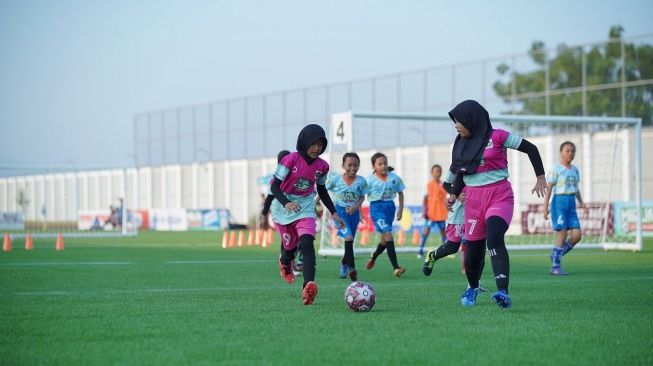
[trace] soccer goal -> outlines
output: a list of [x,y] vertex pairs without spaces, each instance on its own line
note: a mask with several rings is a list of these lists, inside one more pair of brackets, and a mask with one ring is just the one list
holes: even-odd
[[45,171],[37,167],[19,167],[28,174],[20,176],[0,178],[0,234],[8,234],[14,246],[22,246],[23,241],[28,235],[32,238],[57,238],[60,234],[63,238],[136,236],[140,218],[139,213],[131,209],[134,194],[130,194],[128,182],[133,181],[133,173],[131,177],[126,169],[111,169],[92,171],[61,172],[54,168]]
[[[578,208],[583,237],[577,248],[601,248],[605,250],[642,250],[642,219],[640,214],[642,205],[642,173],[641,118],[510,115],[495,115],[490,118],[494,128],[504,129],[527,139],[538,147],[547,171],[560,160],[559,147],[565,141],[572,141],[576,147],[576,156],[572,163],[579,168],[581,179],[579,187],[588,211]],[[325,157],[330,162],[331,174],[342,174],[342,155],[348,151],[356,151],[361,158],[361,167],[358,174],[364,176],[371,174],[371,155],[382,151],[388,158],[388,163],[403,180],[405,186],[403,220],[392,223],[397,252],[418,252],[425,220],[420,215],[426,185],[431,177],[431,166],[439,164],[446,173],[450,165],[452,148],[456,133],[449,115],[393,112],[361,112],[351,111],[332,115],[330,138]],[[543,200],[530,192],[536,181],[532,166],[527,155],[515,150],[508,150],[510,180],[515,194],[515,212],[505,241],[509,249],[550,249],[556,240],[550,221],[543,218]],[[318,253],[323,256],[344,254],[342,239],[337,237],[332,220],[326,213],[322,219],[320,244]],[[372,253],[380,239],[369,219],[366,201],[362,210],[367,222],[359,224],[355,242],[356,253]],[[441,244],[440,233],[430,232],[425,247],[436,247]]]

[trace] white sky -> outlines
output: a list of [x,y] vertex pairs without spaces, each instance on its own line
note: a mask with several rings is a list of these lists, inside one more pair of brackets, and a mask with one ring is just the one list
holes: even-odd
[[549,47],[606,40],[611,25],[623,25],[626,37],[652,32],[653,0],[614,1],[594,0],[560,1],[480,0],[458,1],[298,1],[256,1],[72,0],[0,0],[0,165],[43,165],[76,168],[122,167],[132,165],[133,143],[133,116],[141,112],[328,83],[525,52],[534,40],[542,40]]

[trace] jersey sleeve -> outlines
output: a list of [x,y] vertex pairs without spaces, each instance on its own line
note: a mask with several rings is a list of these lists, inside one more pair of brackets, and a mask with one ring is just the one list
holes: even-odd
[[[506,138],[505,139],[502,144],[503,148],[507,148],[516,150],[520,146],[523,139],[523,138],[514,134],[510,133],[506,131],[500,130],[502,133],[499,135],[501,140],[502,139]],[[497,141],[500,142],[502,141]]]

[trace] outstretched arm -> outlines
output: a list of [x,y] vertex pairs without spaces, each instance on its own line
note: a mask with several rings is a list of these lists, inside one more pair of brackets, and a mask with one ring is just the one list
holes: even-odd
[[335,209],[333,202],[325,186],[326,185],[317,184],[317,192],[320,198],[324,205],[331,214],[334,219],[339,223],[339,228],[344,228],[345,226],[344,222],[339,216]]
[[547,185],[545,177],[545,172],[541,157],[538,148],[527,140],[524,138],[517,149],[517,150],[528,154],[530,160],[535,172],[537,179],[537,181],[534,187],[531,191],[531,193],[537,193],[538,197],[545,197],[547,190]]

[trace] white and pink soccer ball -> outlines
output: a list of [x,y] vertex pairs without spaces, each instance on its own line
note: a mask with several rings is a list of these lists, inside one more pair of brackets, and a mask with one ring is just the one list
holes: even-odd
[[350,309],[356,312],[368,312],[374,307],[376,299],[375,290],[368,282],[358,281],[350,284],[347,288],[344,296],[345,302]]

